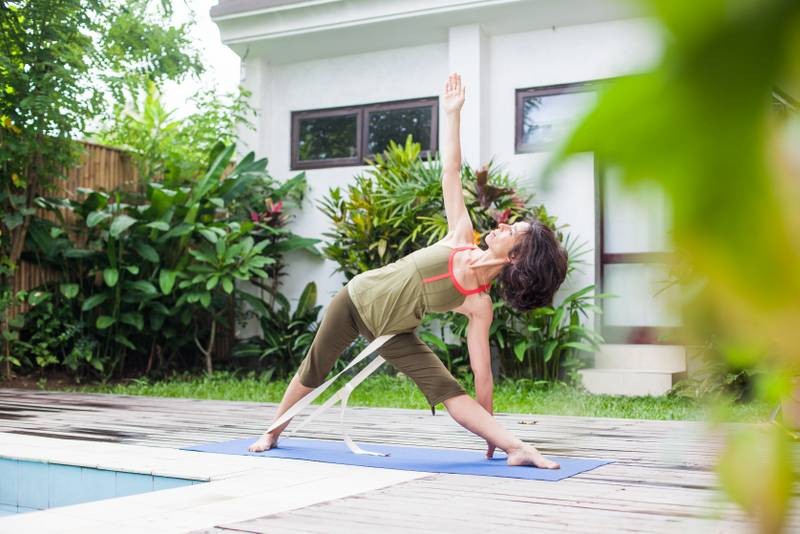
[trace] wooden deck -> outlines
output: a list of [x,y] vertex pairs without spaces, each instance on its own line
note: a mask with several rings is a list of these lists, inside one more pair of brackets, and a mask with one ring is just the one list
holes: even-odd
[[[217,525],[207,532],[408,532],[471,532],[535,530],[539,532],[750,532],[753,528],[739,510],[722,499],[712,466],[721,444],[721,435],[712,435],[703,423],[503,414],[497,417],[511,431],[549,455],[614,459],[613,463],[559,482],[534,481],[458,475],[438,474],[372,492],[234,524]],[[0,389],[0,432],[79,440],[92,440],[174,448],[202,442],[216,441],[260,435],[276,407],[272,404],[66,393]],[[443,411],[432,417],[429,412],[417,410],[355,408],[349,413],[352,435],[355,441],[483,449],[483,441],[461,428]],[[298,436],[338,439],[338,411],[324,415]],[[795,512],[788,531],[800,532],[800,520]]]

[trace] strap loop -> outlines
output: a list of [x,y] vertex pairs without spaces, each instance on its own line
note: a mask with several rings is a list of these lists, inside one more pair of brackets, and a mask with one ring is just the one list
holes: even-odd
[[[347,432],[344,418],[347,401],[351,392],[370,375],[385,361],[379,354],[374,359],[339,390],[307,417],[302,422],[298,427],[291,431],[288,435],[292,435],[304,427],[310,422],[336,403],[342,400],[340,423],[345,443],[353,453],[380,456],[387,456],[387,454],[371,452],[363,450],[351,440]],[[300,412],[336,381],[343,373],[376,351],[395,335],[391,334],[377,337],[364,349],[341,371],[336,375],[310,392],[291,407],[268,428],[267,432],[271,432],[282,425]]]

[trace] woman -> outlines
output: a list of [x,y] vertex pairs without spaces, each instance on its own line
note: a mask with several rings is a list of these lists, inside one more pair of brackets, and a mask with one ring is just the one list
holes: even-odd
[[[371,341],[379,335],[396,334],[377,351],[385,360],[414,380],[432,407],[443,401],[448,412],[458,423],[488,441],[487,458],[491,458],[496,447],[506,452],[508,465],[531,465],[542,468],[559,468],[558,464],[542,456],[533,446],[523,443],[492,417],[492,378],[488,335],[492,319],[492,301],[487,292],[493,279],[499,278],[504,301],[521,311],[548,304],[566,276],[567,257],[552,231],[537,220],[500,225],[486,236],[487,249],[483,250],[473,245],[473,228],[465,205],[461,186],[460,113],[466,92],[458,74],[452,74],[447,81],[442,99],[442,108],[446,115],[447,130],[443,145],[443,194],[449,232],[441,241],[412,253],[391,264],[356,275],[331,301],[308,353],[289,385],[275,415],[275,421],[299,400],[323,382],[339,354],[360,334]],[[439,359],[413,332],[426,311],[442,312],[450,309],[468,316],[467,341],[471,368],[474,374],[477,401],[469,397]],[[288,421],[271,433],[266,433],[248,448],[257,453],[275,447]]]

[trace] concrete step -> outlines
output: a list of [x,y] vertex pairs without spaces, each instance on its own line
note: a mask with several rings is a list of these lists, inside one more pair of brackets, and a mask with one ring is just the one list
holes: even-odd
[[666,394],[677,381],[685,377],[685,373],[679,372],[602,368],[604,369],[583,369],[579,371],[584,387],[590,392],[596,394],[603,394],[633,396],[644,396],[649,395],[658,396]]
[[668,372],[681,372],[686,371],[686,347],[678,345],[619,344],[604,344],[595,355],[595,369],[621,369]]

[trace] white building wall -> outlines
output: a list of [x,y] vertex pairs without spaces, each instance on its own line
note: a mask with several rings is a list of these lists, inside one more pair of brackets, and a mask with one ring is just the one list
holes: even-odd
[[576,157],[560,171],[550,184],[543,184],[539,178],[549,156],[547,152],[515,154],[515,93],[517,89],[610,78],[639,71],[659,57],[659,41],[651,22],[631,19],[495,36],[491,38],[490,76],[492,103],[490,127],[490,151],[497,161],[504,164],[510,173],[521,178],[521,183],[534,194],[560,222],[570,224],[566,231],[573,233],[582,241],[588,242],[591,251],[583,257],[587,263],[556,296],[556,300],[575,290],[595,282],[594,250],[596,217],[595,212],[594,161],[591,153]]
[[[268,116],[259,127],[269,139],[266,154],[270,157],[269,169],[272,175],[281,179],[293,176],[299,172],[290,170],[291,112],[313,109],[335,107],[433,96],[439,94],[448,66],[448,48],[446,43],[441,43],[354,55],[329,59],[272,66],[270,72],[271,99]],[[322,234],[328,229],[328,220],[317,207],[319,200],[326,196],[330,187],[346,187],[356,175],[368,167],[351,167],[305,170],[310,190],[292,226],[295,232],[305,236],[323,239]],[[298,298],[305,285],[312,280],[317,283],[319,304],[326,304],[344,283],[345,277],[340,273],[334,273],[337,263],[316,258],[305,251],[288,254],[289,274],[284,280],[283,291],[291,301]]]
[[[254,91],[260,110],[257,139],[250,142],[270,158],[269,169],[272,175],[284,180],[298,173],[290,170],[291,111],[344,106],[439,95],[450,70],[464,71],[468,90],[462,136],[465,145],[464,158],[472,165],[480,165],[492,156],[536,194],[536,198],[593,249],[595,241],[594,163],[590,154],[578,157],[561,171],[550,188],[544,191],[538,177],[548,154],[514,154],[515,89],[614,77],[639,70],[658,56],[659,40],[652,26],[645,21],[632,19],[502,35],[487,35],[477,26],[454,27],[449,33],[448,42],[287,64],[268,65],[262,60],[250,60],[244,85]],[[316,205],[332,186],[344,187],[363,167],[341,167],[306,171],[311,190],[293,225],[295,233],[321,239],[329,224]],[[300,251],[286,258],[291,267],[282,289],[293,302],[310,280],[317,282],[320,304],[326,304],[344,282],[344,276],[334,272],[335,264]],[[593,253],[588,253],[583,273],[559,294],[594,283]],[[260,61],[258,68],[249,68],[250,63]]]

